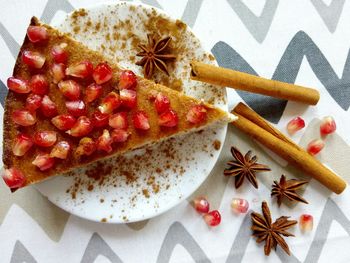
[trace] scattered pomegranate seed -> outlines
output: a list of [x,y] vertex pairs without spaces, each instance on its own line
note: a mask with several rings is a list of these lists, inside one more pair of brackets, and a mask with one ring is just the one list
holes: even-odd
[[312,230],[313,228],[313,216],[308,214],[302,214],[299,219],[299,225],[302,232],[308,232]]
[[176,112],[172,110],[168,110],[159,115],[158,120],[159,125],[165,127],[173,127],[177,126],[178,122],[178,117]]
[[73,76],[79,78],[86,78],[90,76],[93,72],[93,66],[91,62],[89,61],[83,61],[76,64],[69,66],[66,70],[66,75]]
[[42,26],[29,26],[27,30],[27,35],[29,39],[32,43],[42,42],[47,40],[49,36],[46,28]]
[[112,113],[112,112],[120,106],[121,102],[118,94],[114,92],[110,92],[102,101],[102,103],[98,108],[101,113],[108,114]]
[[33,142],[31,138],[27,135],[23,134],[18,134],[15,139],[14,142],[12,149],[14,155],[17,156],[22,156],[33,146]]
[[301,117],[297,117],[288,122],[287,126],[287,130],[290,135],[292,135],[298,131],[304,128],[305,126],[305,122]]
[[64,115],[59,115],[51,119],[52,124],[58,129],[61,130],[66,131],[72,128],[76,122],[76,120],[72,115],[68,114],[62,114]]
[[336,128],[336,124],[334,118],[330,116],[326,116],[328,117],[324,117],[322,121],[321,120],[320,131],[321,135],[327,135],[332,133],[335,132]]
[[29,86],[28,81],[25,80],[20,78],[11,77],[7,79],[7,87],[11,90],[17,93],[19,93],[23,94],[28,93],[31,91]]
[[85,95],[85,100],[88,104],[89,103],[93,101],[102,95],[102,86],[98,85],[94,83],[92,83],[86,88]]
[[38,69],[42,68],[42,67],[44,64],[46,59],[45,56],[40,53],[35,51],[30,51],[26,50],[22,52],[22,62],[30,67]]
[[55,63],[53,64],[52,64],[50,73],[53,79],[53,81],[56,85],[58,83],[65,78],[65,72],[66,66],[62,63]]
[[92,139],[88,137],[83,137],[79,142],[79,144],[75,152],[77,156],[85,155],[89,156],[90,155],[94,152],[96,151],[96,144]]
[[34,94],[43,95],[47,94],[48,92],[49,87],[49,83],[45,75],[41,74],[35,74],[37,75],[33,75],[30,80],[30,84],[29,84],[31,89]]
[[127,89],[123,89],[121,90],[120,91],[120,97],[122,105],[130,109],[132,109],[136,106],[137,102],[137,94],[135,90]]
[[32,164],[36,166],[42,171],[48,170],[49,169],[53,166],[55,162],[54,158],[51,158],[49,154],[43,153],[39,153],[35,158],[32,163]]
[[128,70],[123,70],[120,75],[118,86],[119,90],[126,89],[135,89],[137,85],[137,78],[135,74],[132,71]]
[[210,206],[208,201],[203,197],[198,197],[193,200],[194,208],[195,208],[197,212],[202,213],[207,213],[209,212],[209,208]]
[[31,93],[26,99],[26,109],[33,112],[39,108],[40,108],[41,104],[42,98],[41,96],[33,93]]
[[81,88],[79,84],[76,81],[72,80],[63,80],[58,83],[58,85],[59,89],[65,97],[66,97],[71,100],[78,100],[80,96],[80,92]]
[[119,129],[114,129],[111,134],[111,135],[113,142],[120,143],[127,141],[128,138],[130,134],[125,130]]
[[19,188],[25,184],[26,179],[23,173],[18,169],[14,167],[11,168],[3,170],[2,177],[7,186],[12,189],[15,188]]
[[50,157],[54,158],[53,157],[61,159],[66,159],[71,148],[70,144],[66,141],[60,141],[55,145],[51,151],[50,156]]
[[188,112],[186,117],[189,122],[193,124],[198,124],[202,122],[206,119],[207,113],[207,111],[203,105],[195,105],[191,108],[190,108]]
[[231,202],[231,209],[236,213],[246,213],[248,211],[249,205],[248,201],[244,199],[238,198],[233,198]]
[[169,110],[170,108],[170,102],[167,96],[166,96],[159,92],[156,96],[154,102],[157,113],[160,114],[164,112]]
[[76,117],[82,116],[86,114],[86,109],[85,104],[82,100],[78,100],[76,101],[67,101],[65,102],[67,110],[70,114]]
[[67,43],[59,43],[61,44],[54,45],[52,48],[51,52],[53,59],[56,63],[61,63],[65,64],[66,63],[68,58],[68,54],[66,50],[67,46],[68,46]]
[[109,116],[108,114],[104,114],[102,113],[98,110],[97,110],[92,114],[91,118],[94,127],[103,127],[108,125],[109,120]]
[[110,126],[116,129],[122,129],[126,130],[128,127],[127,112],[119,112],[110,116],[109,117],[109,126]]
[[110,66],[105,62],[98,64],[95,68],[92,75],[93,77],[93,78],[97,84],[102,84],[108,81],[112,78],[112,70]]
[[44,116],[49,118],[54,116],[57,115],[57,108],[55,103],[46,95],[45,95],[42,100],[41,107],[41,111]]
[[113,142],[113,141],[108,130],[106,129],[104,129],[102,135],[98,138],[96,142],[97,148],[99,150],[100,150],[104,151],[108,153],[112,151],[112,149],[111,145]]
[[221,220],[221,216],[219,212],[220,211],[214,210],[210,212],[205,214],[204,215],[203,217],[208,226],[216,226],[220,224]]
[[93,130],[93,125],[91,121],[88,117],[84,116],[80,116],[74,126],[68,131],[66,132],[69,134],[74,137],[81,137],[86,135],[91,132],[92,128]]
[[150,129],[149,119],[146,113],[142,111],[137,111],[133,116],[133,123],[135,128],[138,129],[142,130],[146,130]]
[[39,146],[45,147],[49,147],[55,144],[55,143],[57,139],[57,135],[55,131],[39,131],[34,134],[33,139],[34,143]]
[[307,148],[307,152],[312,155],[316,155],[317,154],[324,148],[325,144],[323,140],[319,139],[315,139],[313,140],[308,144]]
[[23,126],[30,126],[35,124],[36,122],[36,117],[34,113],[33,114],[27,110],[14,110],[12,114],[12,120],[17,124]]

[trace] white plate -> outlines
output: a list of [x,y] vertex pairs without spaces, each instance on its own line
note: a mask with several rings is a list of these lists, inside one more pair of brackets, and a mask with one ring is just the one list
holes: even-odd
[[[213,142],[217,141],[224,142],[228,125],[220,127],[212,128],[199,133],[178,137],[150,147],[130,153],[122,157],[111,159],[101,166],[112,168],[112,173],[105,169],[99,169],[103,179],[97,180],[85,175],[87,169],[81,169],[70,176],[59,176],[37,185],[38,190],[56,205],[73,214],[86,219],[111,223],[121,223],[138,221],[150,218],[164,212],[178,204],[196,190],[207,177],[215,164],[220,153],[222,144],[218,149],[214,149]],[[199,41],[188,27],[179,34],[182,24],[170,17],[160,10],[145,5],[122,2],[110,4],[106,4],[85,8],[87,14],[81,12],[56,18],[52,25],[65,32],[70,32],[74,38],[91,48],[99,51],[112,58],[122,66],[129,68],[138,74],[142,75],[142,69],[131,61],[133,56],[139,51],[135,47],[135,38],[139,38],[144,43],[147,39],[147,33],[151,33],[145,25],[155,23],[157,30],[162,30],[162,35],[167,34],[167,29],[177,29],[171,33],[176,47],[182,46],[180,55],[178,55],[175,68],[170,68],[171,74],[170,80],[166,80],[162,74],[157,74],[156,79],[161,82],[174,83],[175,78],[182,80],[185,93],[198,98],[202,98],[227,111],[226,94],[224,89],[189,80],[189,63],[192,59],[196,59],[215,64],[213,57],[204,51]],[[124,33],[128,30],[132,30],[131,34]],[[127,20],[131,22],[120,23]]]

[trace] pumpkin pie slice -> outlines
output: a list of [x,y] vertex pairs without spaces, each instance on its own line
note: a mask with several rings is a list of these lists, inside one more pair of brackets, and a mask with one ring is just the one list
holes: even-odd
[[34,17],[31,21],[17,59],[12,76],[6,81],[9,91],[7,96],[4,117],[3,145],[4,181],[12,190],[42,181],[55,175],[60,174],[96,161],[117,155],[182,134],[199,130],[216,123],[233,121],[236,117],[211,105],[135,75],[132,71],[123,69],[97,52],[93,51],[61,32],[40,22]]

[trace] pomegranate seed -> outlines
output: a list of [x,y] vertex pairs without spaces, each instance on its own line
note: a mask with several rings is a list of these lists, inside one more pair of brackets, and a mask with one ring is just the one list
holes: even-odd
[[103,129],[103,134],[97,139],[96,144],[97,145],[97,149],[100,150],[104,151],[108,153],[112,151],[112,149],[111,145],[113,142],[113,141],[108,130],[106,128],[104,131]]
[[98,108],[101,113],[108,114],[112,113],[112,112],[120,106],[121,102],[118,94],[114,92],[110,92],[103,100],[101,105]]
[[109,117],[109,115],[108,114],[104,114],[97,110],[92,114],[91,119],[93,123],[94,127],[103,127],[108,125]]
[[42,26],[29,26],[27,30],[27,35],[29,39],[32,43],[42,42],[47,40],[49,36],[46,28]]
[[66,66],[64,64],[60,63],[56,63],[52,64],[50,73],[53,79],[53,81],[56,85],[58,83],[65,78],[65,72]]
[[120,98],[123,106],[128,107],[126,108],[132,109],[136,106],[137,102],[137,95],[135,90],[126,89],[122,89],[121,91],[120,89]]
[[66,75],[73,76],[79,78],[86,78],[90,76],[93,72],[93,66],[91,62],[89,61],[83,61],[76,64],[69,66],[66,70]]
[[191,108],[190,108],[188,112],[186,117],[189,122],[193,124],[198,124],[202,122],[206,119],[207,113],[207,112],[204,106],[202,105],[195,105]]
[[36,74],[38,75],[33,75],[30,80],[30,87],[32,91],[34,94],[43,95],[47,94],[48,92],[49,87],[49,83],[45,75],[41,74]]
[[55,162],[54,158],[51,158],[49,154],[43,153],[39,153],[35,158],[32,163],[32,164],[36,166],[42,171],[48,170],[49,169],[53,166]]
[[61,44],[54,45],[52,48],[51,52],[53,59],[56,63],[61,63],[65,64],[66,63],[68,58],[68,54],[66,50],[67,46],[68,46],[67,43],[59,43]]
[[39,108],[40,108],[42,99],[42,97],[33,93],[30,93],[26,100],[26,109],[33,112]]
[[133,117],[133,123],[135,128],[138,129],[142,130],[146,130],[150,129],[150,126],[148,117],[146,113],[142,111],[139,111],[135,113]]
[[327,135],[332,133],[335,132],[336,128],[336,124],[333,118],[334,117],[328,116],[326,117],[324,117],[321,123],[320,128],[320,132],[322,136]]
[[85,104],[82,100],[79,100],[75,101],[69,101],[65,102],[66,106],[67,109],[70,114],[76,117],[82,116],[86,114],[86,111]]
[[61,159],[66,159],[70,150],[71,146],[70,145],[67,141],[60,141],[54,146],[50,154],[50,157],[54,158],[53,157]]
[[102,84],[108,81],[112,78],[112,70],[110,66],[105,62],[104,62],[97,65],[93,72],[93,78],[97,84]]
[[128,127],[127,112],[119,112],[115,114],[114,114],[109,117],[109,126],[110,126],[116,129],[127,129]]
[[299,225],[302,232],[308,232],[312,230],[313,228],[313,216],[308,214],[302,214],[299,219]]
[[39,131],[34,134],[33,139],[34,143],[39,146],[45,147],[49,147],[55,144],[55,143],[57,139],[57,135],[55,131]]
[[155,100],[154,102],[157,113],[160,114],[170,109],[170,102],[167,96],[163,95],[162,93],[158,93],[155,98]]
[[88,104],[89,103],[93,101],[102,95],[102,86],[98,85],[94,83],[92,83],[86,88],[85,95],[85,100]]
[[71,100],[78,100],[80,96],[80,92],[81,88],[80,86],[76,81],[72,80],[67,80],[63,81],[60,81],[58,84],[59,90],[61,91],[64,96]]
[[203,197],[198,197],[193,200],[194,208],[195,208],[197,212],[202,213],[207,213],[209,212],[209,208],[210,206],[208,201]]
[[19,93],[23,94],[28,93],[31,91],[29,86],[28,81],[25,80],[20,78],[11,77],[7,79],[7,87],[11,90],[17,93]]
[[74,137],[81,137],[86,135],[92,131],[93,127],[93,125],[91,121],[88,117],[84,116],[80,116],[74,126],[68,131],[66,132],[69,134]]
[[148,94],[148,99],[152,101],[154,101],[156,98],[159,92],[158,92],[155,90],[150,90]]
[[307,148],[307,152],[312,155],[316,155],[317,154],[324,148],[325,144],[323,140],[319,139],[315,139],[313,140],[308,144]]
[[249,205],[248,201],[244,199],[238,198],[233,198],[231,202],[231,209],[236,213],[246,213],[248,211]]
[[77,156],[85,155],[89,156],[90,155],[96,151],[96,144],[92,139],[88,137],[85,137],[81,139],[77,148],[75,152]]
[[52,124],[58,129],[61,130],[66,131],[72,128],[76,122],[76,120],[72,115],[66,114],[62,114],[64,115],[59,115],[51,119]]
[[128,138],[129,137],[129,133],[125,130],[119,129],[114,129],[111,134],[111,135],[113,142],[120,143],[125,142]]
[[30,126],[35,124],[36,122],[36,116],[27,110],[14,110],[12,114],[12,120],[17,124],[23,126]]
[[44,64],[46,59],[45,56],[40,53],[35,51],[30,51],[26,50],[22,52],[22,62],[30,67],[38,69],[42,68]]
[[158,122],[160,126],[167,127],[173,127],[177,126],[178,122],[178,117],[176,112],[172,110],[168,110],[159,115]]
[[220,211],[214,210],[210,212],[205,214],[204,215],[203,217],[208,226],[216,226],[220,224],[221,220],[221,216],[219,212]]
[[18,134],[15,139],[14,142],[12,149],[14,155],[17,156],[22,156],[33,146],[33,142],[31,138],[27,135],[23,134]]
[[2,176],[3,179],[6,184],[9,188],[19,188],[25,184],[26,179],[23,173],[18,169],[14,167],[10,168],[3,171]]
[[54,116],[57,115],[57,108],[55,103],[46,95],[45,95],[42,100],[41,107],[41,111],[44,116],[49,118]]
[[298,131],[305,127],[305,122],[301,117],[297,117],[288,122],[287,126],[287,130],[290,135],[292,135]]
[[137,78],[135,74],[132,71],[128,70],[123,70],[120,75],[118,86],[119,90],[126,89],[135,89],[137,85]]

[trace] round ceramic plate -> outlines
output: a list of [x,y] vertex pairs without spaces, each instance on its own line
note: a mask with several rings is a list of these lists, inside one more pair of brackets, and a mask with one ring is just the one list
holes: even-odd
[[[206,129],[202,131],[174,138],[125,155],[94,164],[64,176],[59,176],[37,185],[38,190],[56,205],[73,214],[86,219],[111,223],[135,222],[153,217],[173,207],[186,198],[197,189],[210,173],[220,153],[221,147],[226,135],[227,125]],[[153,77],[154,80],[192,96],[203,99],[227,111],[226,94],[224,89],[189,80],[189,62],[194,59],[215,64],[214,56],[204,51],[199,41],[185,24],[178,20],[171,18],[162,11],[149,6],[124,2],[105,4],[78,10],[62,17],[58,17],[52,22],[53,26],[67,33],[90,48],[98,51],[111,58],[121,66],[132,70],[139,75],[143,75],[142,68],[135,64],[139,59],[136,55],[140,50],[137,45],[147,43],[147,34],[154,34],[156,38],[171,36],[172,40],[170,50],[177,56],[176,61],[168,63],[169,76],[161,72],[157,72]]]

